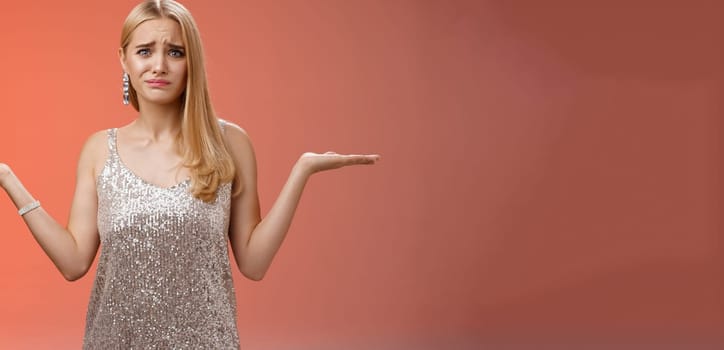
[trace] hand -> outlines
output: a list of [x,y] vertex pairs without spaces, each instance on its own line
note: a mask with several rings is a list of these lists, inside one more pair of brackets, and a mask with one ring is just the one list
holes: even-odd
[[297,164],[310,175],[317,172],[339,168],[346,166],[353,165],[373,164],[380,159],[380,155],[343,155],[332,152],[327,152],[322,154],[307,152],[302,155],[297,163]]

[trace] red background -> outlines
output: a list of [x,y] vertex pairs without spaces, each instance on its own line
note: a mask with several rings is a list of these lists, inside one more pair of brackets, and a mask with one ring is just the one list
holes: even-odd
[[[641,347],[671,343],[676,348],[714,347],[724,326],[724,261],[722,241],[722,95],[724,88],[724,4],[719,1],[564,1],[322,0],[270,2],[187,0],[204,39],[212,97],[219,114],[248,130],[257,151],[263,212],[271,206],[294,161],[304,151],[383,154],[381,163],[315,175],[309,184],[288,237],[264,281],[256,284],[235,273],[243,349],[418,349],[535,348],[599,344],[604,348]],[[135,117],[132,109],[121,105],[121,70],[116,56],[121,24],[136,1],[13,1],[4,3],[0,17],[0,161],[8,163],[50,213],[65,224],[72,193],[78,152],[86,137],[97,130],[124,125]],[[0,200],[0,349],[77,349],[81,346],[87,301],[95,270],[78,282],[66,282],[31,237],[8,199]]]

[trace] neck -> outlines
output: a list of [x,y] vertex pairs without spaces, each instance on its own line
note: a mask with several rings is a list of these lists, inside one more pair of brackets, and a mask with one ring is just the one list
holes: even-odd
[[139,104],[140,110],[139,117],[134,124],[136,125],[141,133],[153,141],[157,141],[169,137],[175,138],[179,133],[181,125],[181,108],[180,104],[164,105],[160,105],[147,103]]

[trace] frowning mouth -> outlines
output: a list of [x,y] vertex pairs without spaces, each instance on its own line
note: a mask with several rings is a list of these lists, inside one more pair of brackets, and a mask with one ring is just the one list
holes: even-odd
[[152,79],[144,81],[150,86],[153,87],[163,87],[169,85],[170,83],[169,81],[161,79]]

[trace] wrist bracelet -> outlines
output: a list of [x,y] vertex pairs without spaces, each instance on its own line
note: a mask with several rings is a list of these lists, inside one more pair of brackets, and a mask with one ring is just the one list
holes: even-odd
[[21,216],[39,207],[40,207],[40,202],[36,200],[36,201],[33,202],[19,209],[18,214]]

